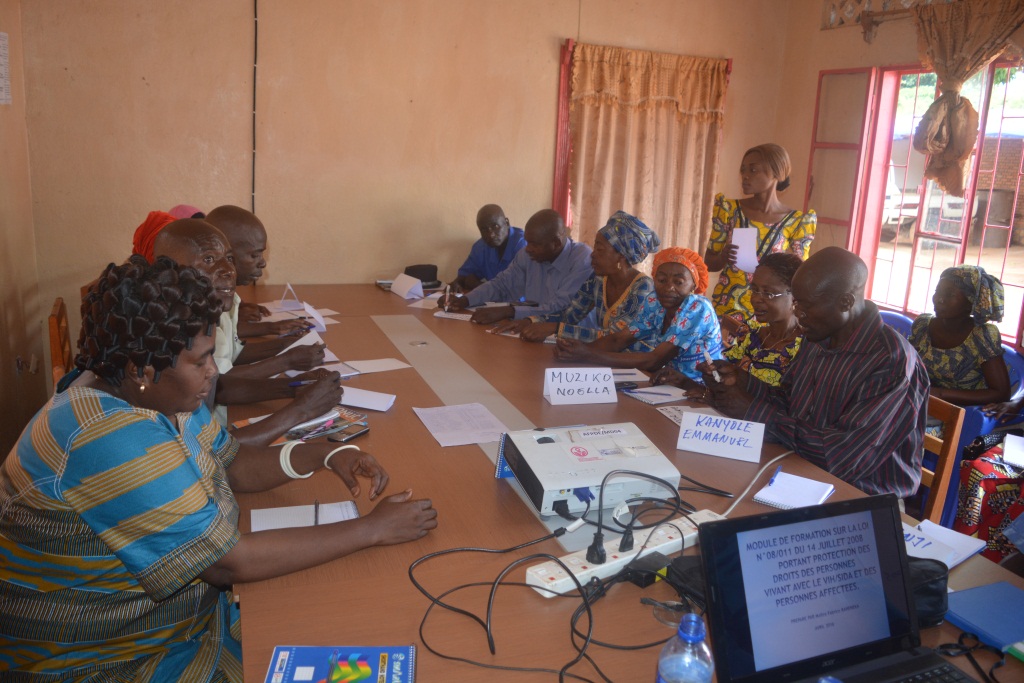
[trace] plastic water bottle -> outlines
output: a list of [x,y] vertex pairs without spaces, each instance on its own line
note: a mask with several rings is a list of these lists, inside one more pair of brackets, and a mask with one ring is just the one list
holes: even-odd
[[705,638],[705,626],[701,617],[693,613],[688,613],[683,616],[679,626],[677,635],[666,643],[660,653],[656,683],[711,683],[715,666]]

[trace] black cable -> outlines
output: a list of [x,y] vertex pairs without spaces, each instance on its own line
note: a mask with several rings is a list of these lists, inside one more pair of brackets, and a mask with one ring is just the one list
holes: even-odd
[[734,498],[734,494],[730,492],[707,485],[697,481],[681,473],[680,474],[681,478],[695,485],[695,487],[687,487],[679,486],[678,490],[694,491],[730,498]]
[[257,130],[256,114],[257,94],[258,38],[258,0],[254,0],[254,41],[252,111],[252,167],[251,190],[251,211],[255,214],[256,174],[256,152]]

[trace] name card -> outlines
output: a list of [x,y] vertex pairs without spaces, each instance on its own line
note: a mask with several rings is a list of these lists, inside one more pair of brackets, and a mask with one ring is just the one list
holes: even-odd
[[287,282],[281,298],[278,304],[277,308],[282,311],[295,310],[301,310],[303,307],[303,303],[298,298],[296,293],[290,283]]
[[676,449],[697,452],[720,457],[750,462],[760,462],[765,424],[693,412],[684,412],[682,417]]
[[422,281],[407,274],[403,273],[396,276],[392,282],[391,292],[400,296],[404,299],[420,299],[424,297],[422,285]]
[[573,404],[616,403],[617,397],[614,385],[614,376],[610,368],[547,368],[545,374],[543,395],[552,405]]

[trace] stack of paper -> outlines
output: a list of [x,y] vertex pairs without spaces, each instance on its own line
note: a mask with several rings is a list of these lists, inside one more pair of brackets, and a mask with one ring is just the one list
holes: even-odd
[[981,551],[986,545],[985,541],[955,531],[926,520],[913,527],[905,523],[903,524],[908,556],[935,559],[943,562],[951,569],[973,555]]
[[478,403],[430,408],[412,408],[442,447],[493,442],[498,441],[503,433],[507,431],[507,427],[484,406]]

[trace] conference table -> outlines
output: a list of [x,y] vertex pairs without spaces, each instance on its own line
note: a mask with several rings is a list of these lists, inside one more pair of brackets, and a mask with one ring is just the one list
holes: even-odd
[[[557,671],[578,656],[570,630],[579,598],[546,598],[528,586],[502,585],[496,592],[491,623],[496,652],[490,653],[485,628],[463,615],[436,607],[410,582],[409,566],[420,557],[454,548],[505,549],[545,537],[550,532],[508,479],[498,479],[486,445],[440,447],[411,408],[482,402],[510,429],[632,422],[638,426],[684,474],[704,484],[739,494],[750,484],[761,465],[675,449],[679,427],[652,406],[620,394],[617,403],[553,406],[541,396],[545,368],[579,366],[555,360],[553,346],[489,334],[484,326],[439,317],[373,285],[304,285],[294,287],[301,301],[339,312],[321,336],[342,360],[394,358],[411,363],[411,368],[353,376],[342,385],[395,394],[395,404],[386,412],[369,411],[370,432],[352,443],[375,455],[391,475],[386,495],[412,489],[414,498],[429,498],[438,512],[438,528],[419,540],[399,545],[370,548],[332,562],[275,579],[234,586],[240,601],[245,681],[263,681],[276,645],[417,645],[417,680],[458,682],[557,680]],[[612,681],[653,681],[660,645],[638,649],[674,634],[641,599],[676,600],[675,592],[662,581],[643,589],[628,582],[614,585],[593,606],[593,640],[616,647],[589,646],[586,660],[568,670],[588,680],[601,680],[594,664]],[[538,553],[562,557],[567,552],[557,539],[549,539],[508,553],[462,552],[437,556],[418,565],[415,576],[426,590],[450,604],[485,618],[492,582],[511,564]],[[352,499],[336,475],[322,471],[267,492],[239,495],[242,531],[249,531],[250,510]],[[1024,588],[1024,579],[976,556],[953,570],[948,583],[954,590],[1004,579]],[[834,501],[862,496],[862,492],[791,454],[780,461],[786,471],[835,484]],[[723,513],[733,501],[706,493],[682,492],[683,499],[699,509]],[[947,624],[921,632],[926,646],[955,641],[960,630]],[[283,287],[260,286],[239,291],[246,301],[265,302],[280,298]],[[232,407],[231,419],[265,414],[281,402]],[[1008,656],[1000,680],[1024,680],[1024,663]],[[526,560],[507,573],[504,582],[523,583],[526,569],[545,558]],[[731,516],[768,511],[748,494]],[[762,463],[784,452],[780,445],[765,443]],[[363,516],[375,507],[364,495],[354,500]],[[593,532],[586,527],[575,532],[587,546]],[[584,614],[576,627],[585,634],[589,622]],[[951,661],[974,676],[961,656]],[[511,672],[500,667],[530,668],[536,673]],[[458,659],[496,666],[487,670]],[[752,490],[765,484],[769,471]]]

